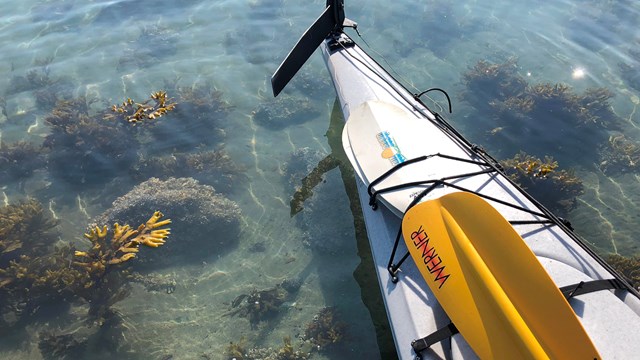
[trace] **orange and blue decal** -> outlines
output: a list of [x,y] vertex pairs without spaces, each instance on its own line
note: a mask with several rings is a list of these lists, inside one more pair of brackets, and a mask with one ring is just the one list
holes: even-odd
[[407,160],[401,152],[395,141],[388,131],[383,131],[375,135],[382,149],[383,150],[381,154],[382,158],[387,159],[394,165],[397,165]]

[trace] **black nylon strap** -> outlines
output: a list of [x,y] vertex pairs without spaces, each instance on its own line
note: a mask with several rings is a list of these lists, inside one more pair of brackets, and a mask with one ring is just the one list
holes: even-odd
[[577,284],[570,285],[559,288],[563,294],[568,300],[575,296],[602,290],[628,289],[620,280],[616,279],[605,279],[603,280],[594,280],[585,282],[583,281]]
[[439,329],[427,336],[423,338],[412,341],[411,345],[414,351],[418,354],[422,351],[428,348],[432,345],[451,337],[459,332],[455,325],[451,322],[444,327]]
[[[627,287],[619,279],[606,279],[602,280],[595,280],[583,282],[562,287],[559,289],[568,300],[575,296],[603,290],[614,290],[618,289],[627,290]],[[413,349],[417,354],[433,345],[454,335],[460,332],[452,322],[444,327],[439,329],[423,338],[412,341],[411,345]]]

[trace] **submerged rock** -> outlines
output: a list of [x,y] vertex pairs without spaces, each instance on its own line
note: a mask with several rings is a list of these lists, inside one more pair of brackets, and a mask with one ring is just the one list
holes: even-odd
[[277,98],[261,103],[253,113],[253,119],[259,125],[272,130],[280,130],[288,126],[301,124],[312,119],[320,114],[320,110],[306,97],[296,97],[285,94]]
[[284,171],[287,182],[287,190],[295,190],[302,185],[302,181],[306,176],[310,174],[320,161],[328,155],[324,152],[319,150],[315,150],[308,147],[300,148],[291,153],[289,159],[284,166]]
[[237,245],[239,239],[241,210],[238,205],[215,191],[213,187],[200,184],[197,180],[190,178],[170,178],[165,181],[156,178],[152,178],[133,188],[130,192],[114,201],[113,207],[94,220],[95,224],[127,223],[131,224],[144,223],[149,212],[159,210],[172,219],[171,236],[161,251],[149,252],[137,262],[145,266],[163,266],[174,265],[181,260],[190,261],[198,261],[222,254]]
[[344,187],[339,169],[335,168],[324,175],[324,180],[315,187],[312,196],[305,201],[303,209],[298,215],[299,225],[305,232],[305,240],[313,251],[319,255],[329,255],[341,253],[347,251],[353,247],[353,240],[355,232],[352,216],[344,216],[350,213],[348,198]]
[[297,224],[304,232],[303,241],[318,255],[335,254],[346,250],[355,233],[353,217],[343,215],[351,213],[349,202],[337,160],[333,155],[329,155],[324,152],[306,147],[298,149],[291,153],[289,160],[285,164],[284,169],[287,193],[292,199],[290,203],[292,216],[297,216]]

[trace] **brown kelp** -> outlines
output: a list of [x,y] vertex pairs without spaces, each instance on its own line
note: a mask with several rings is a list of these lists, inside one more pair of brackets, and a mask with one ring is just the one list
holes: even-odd
[[71,303],[84,297],[80,295],[86,291],[81,285],[87,277],[84,272],[69,266],[73,253],[73,246],[55,246],[51,252],[39,256],[27,255],[22,255],[17,259],[11,260],[5,268],[0,269],[0,333],[13,329],[17,324],[26,322],[34,319],[36,315],[43,313],[59,314],[67,309]]
[[[284,336],[282,340],[282,346],[278,348],[274,347],[264,348],[250,345],[246,337],[242,337],[235,341],[230,342],[225,348],[224,353],[224,359],[265,360],[303,360],[311,358],[314,352],[322,352],[331,351],[344,344],[347,337],[347,327],[346,323],[340,320],[338,312],[335,307],[326,307],[319,310],[312,320],[305,325],[304,333],[296,336],[295,341],[289,336]],[[249,295],[242,295],[233,302],[242,302],[246,300]],[[257,299],[258,302],[263,299]],[[245,309],[244,305],[241,309]]]
[[273,99],[263,100],[252,113],[254,122],[259,125],[271,130],[280,130],[288,126],[299,124],[309,121],[320,114],[320,110],[307,97],[286,95]]
[[638,289],[640,288],[640,256],[637,255],[633,256],[624,256],[617,254],[610,254],[606,259],[607,263],[608,263],[621,274],[626,277],[635,288]]
[[[304,244],[310,247],[315,256],[330,257],[348,250],[352,245],[345,239],[354,233],[354,218],[338,215],[349,211],[349,203],[344,200],[347,196],[343,187],[343,174],[349,173],[340,171],[338,159],[332,155],[320,161],[312,172],[300,182],[301,188],[294,193],[290,205],[292,214],[299,210],[296,216],[297,224],[303,232],[302,240]],[[304,204],[304,211],[300,211]]]
[[171,115],[171,121],[154,122],[148,129],[154,141],[145,147],[151,152],[155,152],[156,145],[182,152],[189,152],[203,144],[214,145],[222,143],[226,137],[224,122],[234,107],[224,99],[224,94],[210,83],[197,83],[190,86],[181,86],[178,79],[173,81],[165,81],[165,87],[170,93],[175,94],[177,105]]
[[[465,88],[463,98],[481,112],[483,117],[490,116],[493,120],[483,133],[502,138],[504,144],[519,148],[510,151],[523,150],[534,155],[543,156],[535,152],[544,149],[560,158],[564,148],[574,148],[581,153],[594,155],[581,157],[587,159],[596,157],[595,150],[608,136],[608,131],[619,129],[622,123],[620,118],[613,112],[610,100],[613,96],[612,92],[605,88],[589,88],[581,94],[576,93],[569,85],[561,83],[549,83],[529,84],[517,71],[517,60],[511,59],[503,63],[497,64],[480,61],[462,77]],[[574,135],[576,127],[580,129],[580,137]]]
[[[43,293],[39,291],[50,282],[54,280],[60,284],[68,280],[47,271],[49,263],[58,261],[59,250],[54,247],[59,235],[57,228],[58,220],[53,219],[37,200],[29,199],[18,203],[10,204],[0,208],[0,332],[6,327],[18,321],[21,316],[33,313],[42,304],[41,300],[49,300],[66,296],[62,291],[50,291]],[[61,261],[68,266],[68,261]]]
[[15,75],[11,77],[9,85],[6,91],[6,95],[12,95],[27,91],[31,91],[36,100],[36,104],[39,109],[48,111],[54,107],[57,101],[71,99],[73,90],[75,86],[72,80],[67,77],[55,77],[51,75],[50,66],[54,59],[53,57],[44,57],[35,60],[32,67],[27,71],[25,75]]
[[589,88],[582,94],[575,94],[570,86],[560,83],[556,84],[546,83],[528,86],[523,98],[529,98],[532,103],[529,114],[534,119],[552,115],[561,119],[565,118],[569,120],[572,126],[579,127],[592,126],[603,129],[615,129],[619,124],[615,123],[619,120],[611,110],[611,106],[609,99],[613,97],[613,93],[609,90],[605,88]]
[[337,309],[334,307],[326,307],[321,309],[320,309],[311,322],[307,324],[304,335],[304,338],[317,346],[317,348],[321,350],[326,349],[342,344],[345,340],[347,325],[339,319],[339,315]]
[[[18,259],[20,255],[25,255],[38,256],[44,254],[52,247],[58,236],[54,228],[58,225],[58,221],[48,216],[43,207],[36,199],[30,199],[15,204],[11,204],[0,208],[0,268],[4,267],[12,260]],[[0,285],[4,282],[0,280]]]
[[607,142],[600,146],[600,161],[599,166],[602,171],[609,175],[619,175],[625,173],[636,173],[640,167],[640,143],[629,138],[624,134],[618,133],[610,136]]
[[104,184],[123,173],[135,163],[140,143],[132,131],[123,124],[103,120],[105,111],[93,111],[90,106],[95,102],[81,97],[70,100],[59,101],[51,113],[45,118],[45,122],[49,127],[51,131],[45,138],[43,146],[50,151],[48,165],[49,173],[55,177],[63,180],[70,184],[87,186]]
[[140,246],[157,247],[164,244],[170,230],[164,227],[169,224],[170,220],[161,220],[162,214],[157,212],[135,230],[126,225],[114,224],[111,232],[106,226],[93,228],[85,236],[91,244],[87,250],[79,250],[69,245],[54,245],[58,234],[51,230],[58,223],[45,215],[38,203],[32,201],[2,208],[0,214],[1,243],[2,247],[0,272],[0,330],[6,330],[18,322],[34,314],[44,307],[67,305],[82,299],[89,305],[89,321],[102,324],[113,316],[111,306],[129,295],[128,272],[125,265],[138,254]]
[[82,358],[86,349],[86,339],[78,339],[75,334],[56,334],[50,331],[44,331],[39,334],[39,338],[38,347],[45,360],[67,360]]
[[228,315],[238,315],[248,319],[252,327],[257,326],[260,322],[269,320],[277,316],[280,312],[284,303],[292,298],[297,292],[301,284],[299,280],[286,280],[281,283],[271,288],[261,290],[253,289],[250,293],[238,295],[231,303],[232,309]]
[[[566,120],[570,126],[585,126],[594,125],[600,128],[612,129],[619,125],[617,116],[611,111],[611,105],[609,101],[613,96],[612,92],[605,88],[589,88],[582,94],[576,94],[569,85],[561,83],[550,83],[528,84],[524,77],[518,74],[518,65],[516,58],[512,58],[503,63],[495,64],[482,60],[462,76],[465,87],[462,98],[479,109],[489,111],[493,108],[494,115],[504,115],[509,112],[523,113],[534,121],[542,121],[550,116],[554,117],[556,121],[549,121],[550,126]],[[515,127],[522,124],[514,124],[503,121],[499,125],[511,125]],[[496,109],[500,114],[494,114]]]
[[514,182],[518,184],[549,209],[561,216],[566,216],[568,212],[576,206],[576,198],[584,193],[584,188],[580,179],[571,170],[558,170],[558,162],[547,156],[544,160],[527,154],[522,151],[510,159],[507,159],[500,162],[505,172]]
[[232,342],[226,346],[224,353],[224,360],[306,360],[311,357],[313,348],[308,342],[301,342],[294,345],[290,336],[285,336],[282,341],[284,342],[280,348],[262,348],[256,347],[252,348],[248,348],[246,339],[242,338],[236,342]]
[[177,52],[178,34],[173,30],[163,26],[155,24],[141,27],[139,35],[135,41],[130,42],[130,46],[124,49],[124,55],[120,59],[118,65],[119,70],[129,67],[135,69],[146,68],[161,62],[163,58],[173,55]]
[[511,97],[517,97],[524,93],[527,86],[527,81],[517,73],[517,58],[510,58],[502,63],[494,63],[484,60],[479,61],[463,75],[462,81],[465,87],[461,97],[479,110],[488,110],[491,101],[503,101]]
[[23,182],[33,175],[34,171],[44,168],[46,161],[46,155],[41,146],[37,146],[31,143],[24,141],[19,141],[14,143],[6,143],[0,142],[0,183],[19,183],[20,187],[25,183]]
[[48,66],[52,61],[53,57],[46,57],[35,61],[34,66],[23,75],[15,75],[10,78],[8,89],[6,90],[6,94],[12,94],[39,89],[53,84],[54,82],[50,75],[50,70]]

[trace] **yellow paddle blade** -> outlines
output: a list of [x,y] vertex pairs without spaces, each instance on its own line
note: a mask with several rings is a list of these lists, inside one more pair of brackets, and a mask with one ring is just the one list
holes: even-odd
[[464,192],[457,192],[419,204],[407,211],[402,222],[402,232],[407,246],[423,277],[445,311],[467,342],[481,359],[592,359],[601,358],[567,301],[527,245],[507,220],[488,203],[476,195]]

